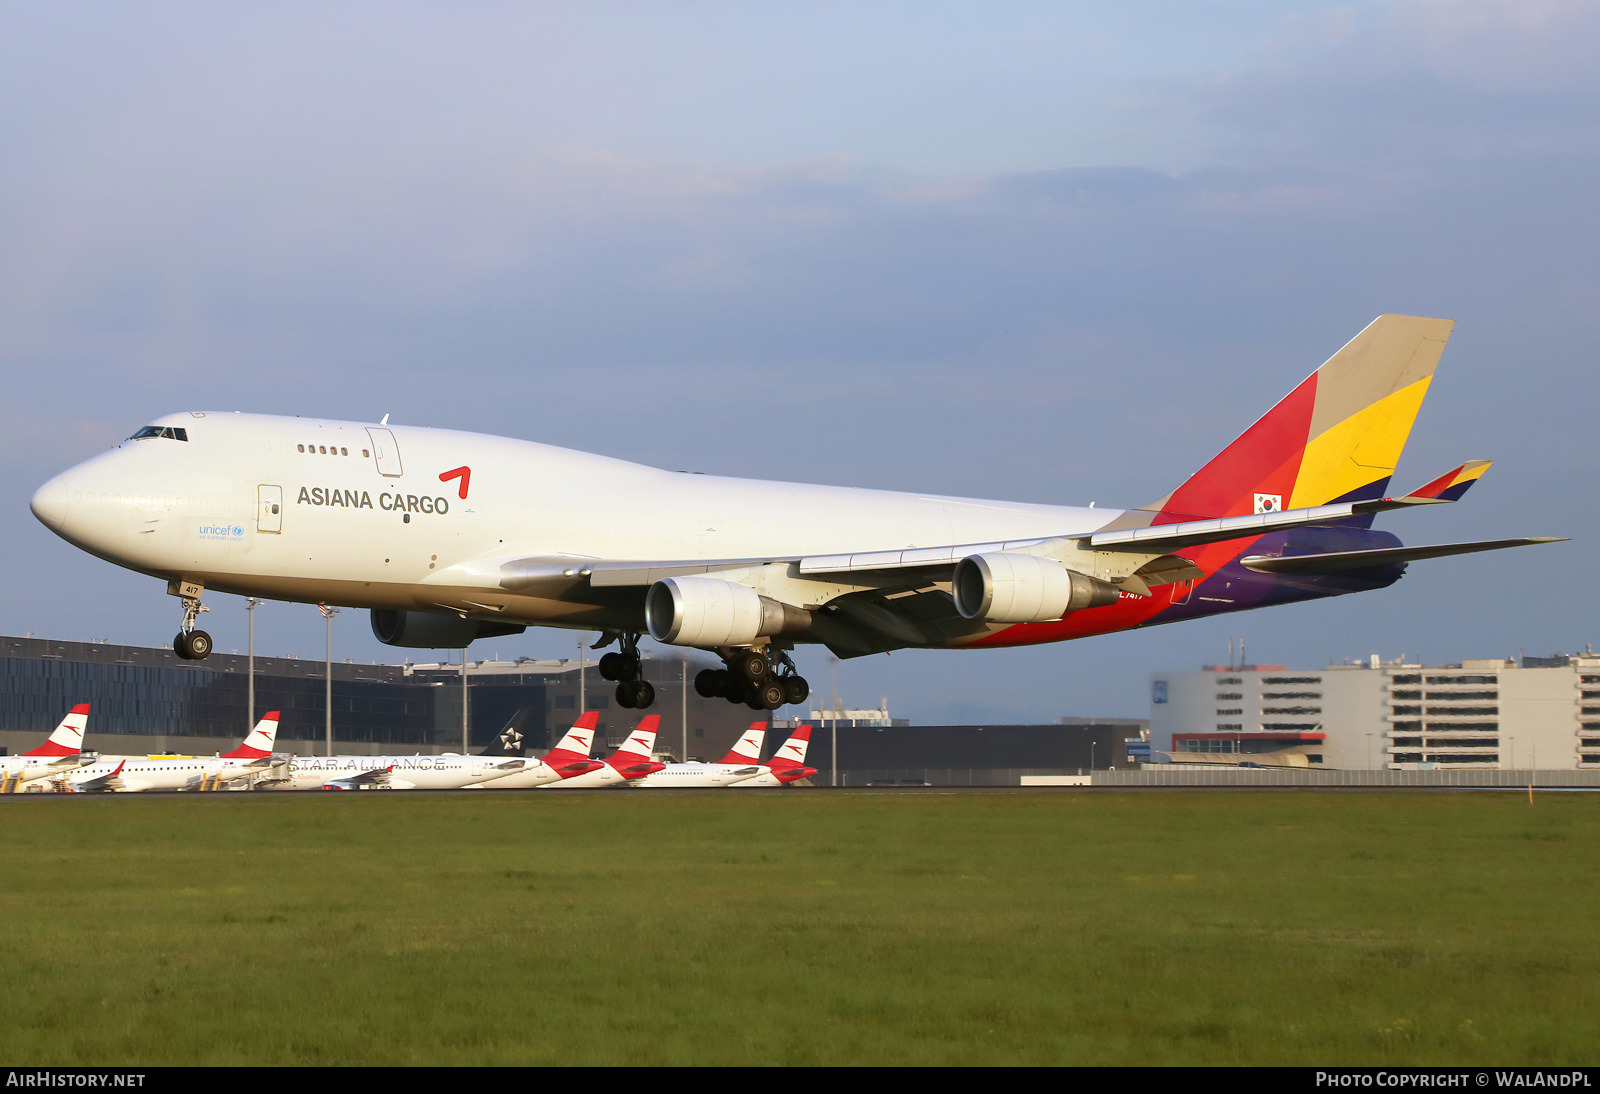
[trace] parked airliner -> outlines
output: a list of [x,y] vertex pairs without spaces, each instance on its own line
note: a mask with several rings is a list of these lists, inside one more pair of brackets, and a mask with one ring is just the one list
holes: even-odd
[[204,411],[171,414],[136,430],[126,441],[48,481],[31,499],[34,514],[78,548],[163,581],[184,606],[175,655],[204,659],[212,639],[196,625],[205,591],[368,608],[376,637],[399,647],[454,648],[535,625],[602,631],[598,647],[619,643],[600,663],[622,707],[649,707],[655,692],[640,676],[639,638],[711,651],[725,663],[696,679],[699,691],[764,710],[806,700],[809,689],[788,655],[797,643],[820,643],[842,658],[906,648],[985,648],[1049,642],[1390,586],[1413,560],[1550,541],[1528,538],[1408,547],[1370,524],[1378,511],[1457,501],[1490,464],[1469,460],[1403,497],[1388,497],[1389,483],[1454,324],[1447,319],[1381,315],[1210,462],[1156,503],[1129,509],[1063,506],[740,479],[668,471],[527,441],[423,427]]
[[754,777],[766,771],[759,758],[766,730],[765,722],[754,722],[720,761],[715,763],[693,761],[667,764],[661,770],[630,782],[631,787],[658,788],[662,787],[693,788],[723,787]]
[[660,721],[659,715],[647,715],[612,754],[590,771],[573,775],[558,781],[540,784],[542,789],[590,788],[622,785],[661,770],[665,765],[653,759],[652,755]]
[[817,769],[805,765],[812,726],[802,725],[794,730],[784,745],[777,750],[762,767],[759,774],[731,785],[735,788],[786,786],[817,774]]
[[84,735],[91,704],[76,704],[51,733],[45,743],[21,755],[0,757],[0,793],[18,792],[24,784],[38,779],[61,775],[79,769]]
[[592,758],[590,754],[598,723],[598,713],[586,711],[574,724],[553,749],[542,758],[529,758],[520,770],[511,771],[490,781],[474,785],[490,789],[510,789],[535,787],[568,779],[602,769],[606,764]]
[[192,756],[154,757],[103,756],[94,762],[66,773],[58,781],[62,790],[80,793],[218,789],[225,784],[263,773],[269,767],[279,719],[278,710],[265,714],[239,747],[226,754],[209,757]]

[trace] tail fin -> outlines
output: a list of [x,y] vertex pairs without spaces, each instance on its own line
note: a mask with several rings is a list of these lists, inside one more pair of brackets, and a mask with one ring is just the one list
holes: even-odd
[[614,766],[620,762],[649,761],[652,756],[660,722],[660,715],[647,715],[608,759]]
[[759,763],[761,750],[766,732],[766,722],[753,722],[747,730],[719,763],[723,764],[746,765]]
[[775,774],[783,772],[803,765],[807,754],[812,727],[808,725],[802,725],[795,730],[784,744],[774,754],[768,762],[768,766]]
[[591,750],[598,723],[598,713],[588,712],[580,716],[558,745],[545,756],[547,761],[579,759],[586,760],[590,758]]
[[90,704],[76,704],[50,735],[45,744],[23,754],[33,756],[59,756],[74,755],[81,752]]
[[269,711],[264,714],[262,718],[247,736],[239,747],[227,754],[223,754],[223,758],[246,758],[255,759],[270,756],[274,747],[280,715],[280,711]]
[[1452,320],[1386,314],[1376,319],[1227,448],[1171,494],[1150,508],[1160,510],[1153,523],[1159,525],[1197,518],[1225,517],[1383,497],[1453,326]]

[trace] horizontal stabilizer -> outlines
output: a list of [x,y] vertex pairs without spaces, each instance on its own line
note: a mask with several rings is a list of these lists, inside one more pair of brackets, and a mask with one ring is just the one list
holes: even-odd
[[1248,556],[1241,560],[1242,565],[1254,571],[1266,573],[1329,573],[1403,563],[1424,559],[1494,550],[1518,546],[1567,541],[1561,537],[1530,537],[1524,538],[1425,546],[1389,548],[1280,557]]
[[1471,460],[1435,479],[1397,500],[1408,502],[1456,502],[1492,465],[1492,460]]

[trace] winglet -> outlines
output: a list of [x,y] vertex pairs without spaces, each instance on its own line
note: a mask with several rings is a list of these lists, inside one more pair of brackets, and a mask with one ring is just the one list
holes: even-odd
[[46,743],[23,754],[31,756],[66,756],[79,754],[82,750],[83,739],[90,710],[90,703],[76,704],[51,734]]
[[1459,500],[1464,494],[1492,465],[1492,460],[1470,460],[1397,500],[1417,502],[1425,501],[1442,502],[1453,502]]
[[244,740],[241,745],[229,753],[223,754],[222,758],[258,759],[271,756],[280,717],[280,711],[269,711],[264,714],[262,718]]

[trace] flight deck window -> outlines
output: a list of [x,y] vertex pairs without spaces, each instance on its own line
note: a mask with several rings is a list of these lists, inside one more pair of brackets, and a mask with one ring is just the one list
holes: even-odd
[[172,439],[185,442],[188,440],[185,427],[162,427],[150,425],[142,428],[132,435],[128,440],[134,440],[156,438]]
[[302,444],[298,444],[297,448],[299,452],[304,453],[305,451],[305,446]]

